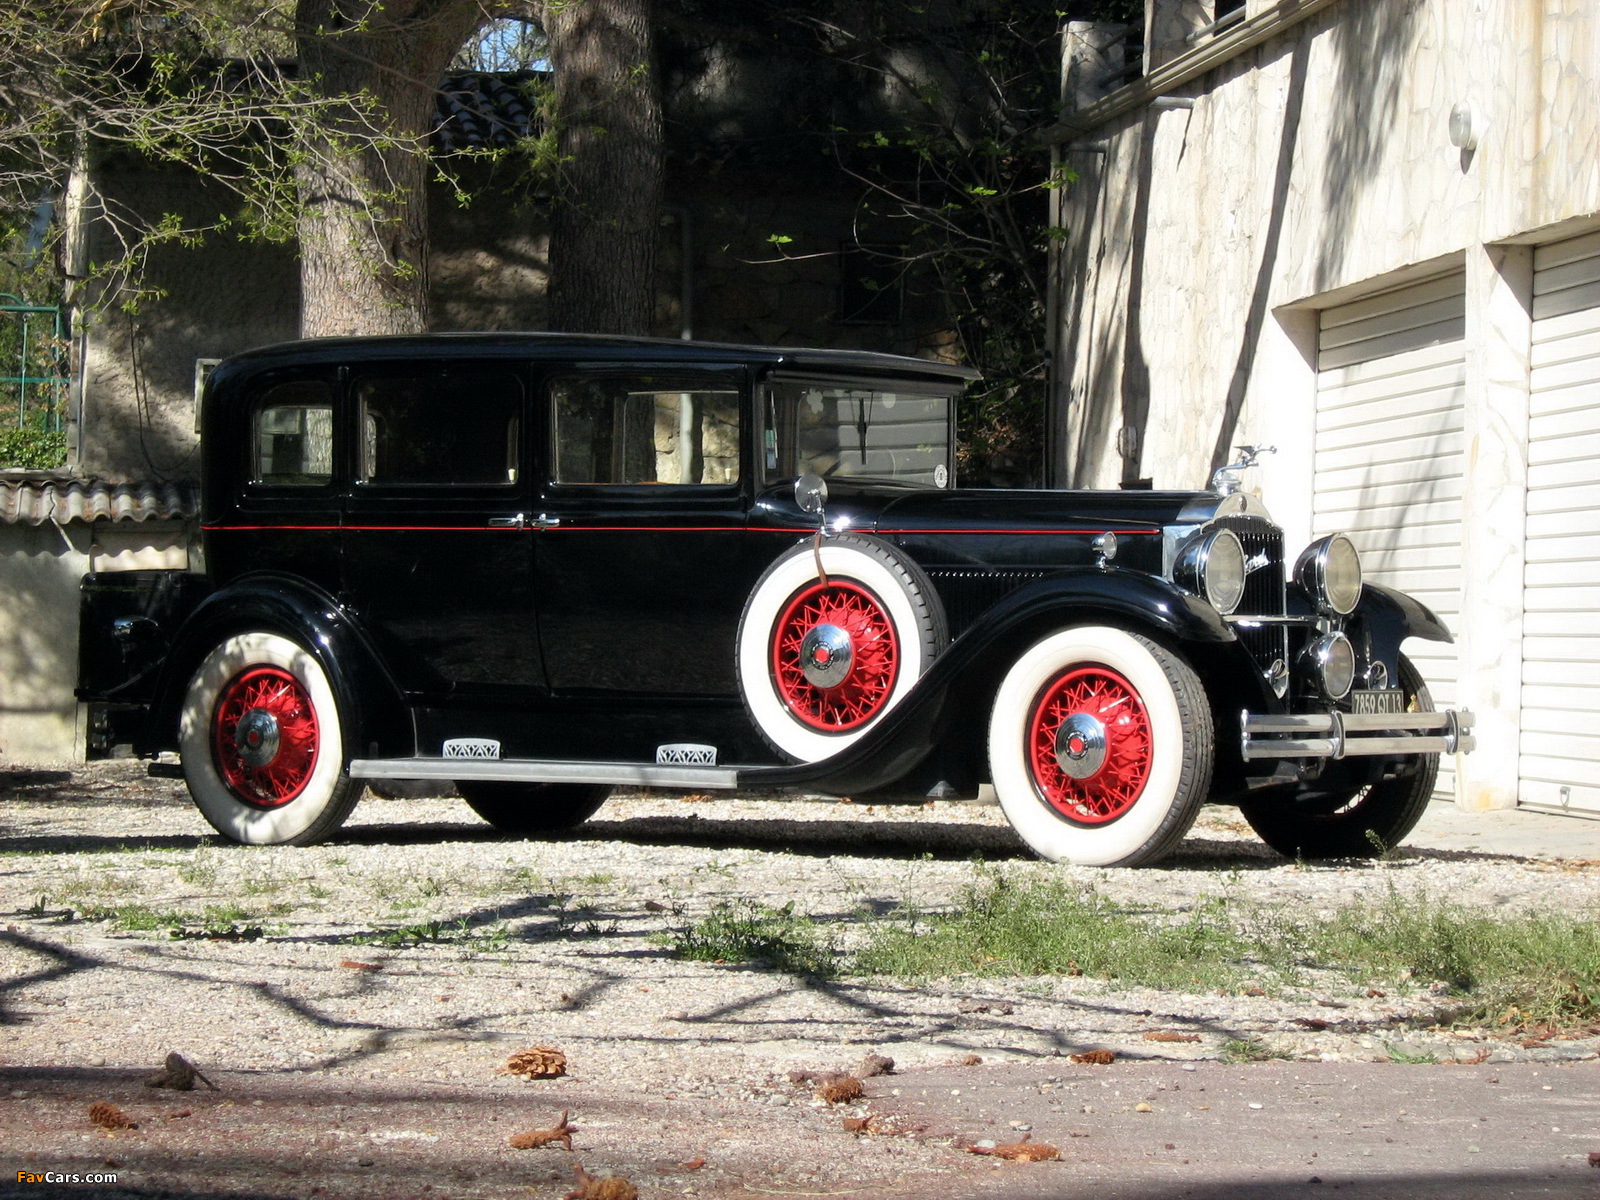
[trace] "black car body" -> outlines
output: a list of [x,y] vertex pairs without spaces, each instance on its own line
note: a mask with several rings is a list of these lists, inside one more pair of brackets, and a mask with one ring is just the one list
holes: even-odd
[[612,786],[800,789],[884,800],[974,796],[988,782],[1021,835],[1045,857],[1135,865],[1170,851],[1206,800],[1238,804],[1267,841],[1290,854],[1361,854],[1405,836],[1429,799],[1439,753],[1471,749],[1468,716],[1435,712],[1400,646],[1407,637],[1449,640],[1439,620],[1409,597],[1363,581],[1348,539],[1327,537],[1290,561],[1279,528],[1226,471],[1214,493],[960,490],[953,485],[953,397],[973,376],[961,367],[890,355],[522,333],[324,340],[267,347],[219,364],[202,399],[204,573],[140,571],[85,579],[79,697],[90,703],[97,748],[128,742],[143,756],[178,750],[195,801],[217,829],[242,842],[312,842],[338,827],[366,780],[447,779],[492,823],[520,833],[569,827],[589,816]]

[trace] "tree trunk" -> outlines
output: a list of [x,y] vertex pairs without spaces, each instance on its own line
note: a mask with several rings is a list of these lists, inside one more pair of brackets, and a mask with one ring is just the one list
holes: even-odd
[[299,0],[296,7],[296,38],[300,80],[313,96],[336,102],[297,131],[302,336],[421,332],[427,328],[427,141],[433,119],[437,87],[454,54],[480,22],[483,6],[474,0]]
[[561,175],[552,215],[550,254],[549,327],[567,331],[644,335],[652,330],[655,299],[655,267],[662,185],[662,118],[652,32],[650,0],[561,0],[545,4],[545,25],[555,76],[555,114]]

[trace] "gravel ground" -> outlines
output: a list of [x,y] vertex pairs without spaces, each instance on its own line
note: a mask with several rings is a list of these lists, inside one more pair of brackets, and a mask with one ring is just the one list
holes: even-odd
[[[661,945],[666,935],[725,899],[785,904],[832,922],[846,948],[898,904],[947,905],[976,877],[975,852],[1013,872],[1060,874],[1120,901],[1182,907],[1221,893],[1300,911],[1326,911],[1389,886],[1493,908],[1592,909],[1600,864],[1460,851],[1410,851],[1382,864],[1291,864],[1262,847],[1229,809],[1206,814],[1178,855],[1158,870],[1059,868],[1031,860],[994,808],[942,803],[914,809],[683,797],[618,796],[574,836],[541,842],[500,839],[456,799],[364,800],[335,841],[315,848],[241,848],[217,842],[174,781],[146,778],[139,763],[105,763],[63,772],[13,772],[0,799],[0,1069],[0,1195],[39,1193],[8,1183],[11,1159],[90,1171],[116,1161],[119,1186],[210,1194],[308,1195],[306,1175],[342,1170],[332,1195],[565,1195],[573,1177],[566,1150],[512,1151],[504,1137],[574,1111],[579,1161],[633,1177],[643,1195],[940,1194],[928,1181],[975,1170],[968,1157],[916,1136],[859,1143],[840,1134],[840,1118],[866,1113],[861,1105],[829,1108],[787,1078],[793,1068],[848,1068],[870,1052],[892,1056],[901,1070],[1057,1056],[1100,1048],[1148,1060],[1216,1059],[1231,1040],[1259,1037],[1284,1055],[1329,1061],[1378,1060],[1395,1053],[1492,1062],[1593,1060],[1600,1038],[1525,1046],[1489,1031],[1427,1032],[1405,1024],[1437,1003],[1427,987],[1372,997],[1309,989],[1273,996],[1168,993],[1083,979],[951,980],[915,987],[861,978],[814,984],[759,967],[677,961]],[[191,930],[261,927],[256,940],[171,939],[164,931],[116,933],[83,911],[137,905],[189,914]],[[144,1089],[139,1082],[176,1049],[223,1089],[179,1094]],[[556,1045],[569,1059],[566,1077],[531,1082],[497,1071],[515,1049]],[[122,1104],[142,1129],[115,1135],[92,1129],[82,1112],[94,1098]],[[378,935],[406,925],[441,939],[385,946]],[[1198,1043],[1159,1043],[1143,1036],[1158,1029],[1197,1033]],[[206,919],[205,908],[230,904],[249,911]]]

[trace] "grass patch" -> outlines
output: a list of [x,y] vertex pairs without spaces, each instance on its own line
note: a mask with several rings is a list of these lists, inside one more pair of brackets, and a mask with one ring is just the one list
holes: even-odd
[[729,963],[759,962],[785,972],[819,978],[831,977],[837,970],[837,954],[831,940],[824,937],[813,920],[796,913],[792,902],[780,908],[745,900],[718,902],[707,916],[669,933],[666,944],[675,956],[694,961]]
[[1236,925],[1226,901],[1209,901],[1187,914],[1160,913],[1160,919],[1135,914],[1097,893],[1050,879],[1021,881],[988,872],[981,881],[967,888],[952,913],[930,915],[912,914],[908,924],[881,926],[855,958],[858,970],[913,979],[955,974],[1000,975],[1082,974],[1140,986],[1213,989],[1234,987],[1254,974],[1245,962],[1257,948]]
[[434,944],[452,945],[467,954],[488,954],[504,952],[508,948],[510,939],[509,931],[504,924],[482,929],[471,926],[464,917],[453,921],[431,920],[350,936],[347,940],[350,944],[378,946],[390,949],[402,949]]
[[1268,987],[1305,984],[1314,972],[1319,985],[1360,990],[1372,984],[1430,989],[1444,1010],[1438,1018],[1463,1023],[1576,1025],[1600,1020],[1600,924],[1594,913],[1482,913],[1455,902],[1393,890],[1323,917],[1307,919],[1222,898],[1186,911],[1131,908],[1055,879],[1016,879],[992,870],[967,889],[953,912],[932,914],[906,912],[904,922],[876,926],[854,960],[859,971],[914,980],[962,974],[983,976],[1081,974],[1131,985],[1189,990],[1232,990],[1248,983]]

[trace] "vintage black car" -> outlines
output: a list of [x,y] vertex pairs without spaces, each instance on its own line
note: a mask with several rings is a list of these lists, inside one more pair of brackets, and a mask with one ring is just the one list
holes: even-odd
[[493,826],[521,834],[569,829],[593,814],[614,785],[824,792],[873,802],[975,797],[988,782],[1018,834],[1046,859],[1137,866],[1170,852],[1206,801],[1238,805],[1265,841],[1290,856],[1365,855],[1405,837],[1430,799],[1439,755],[1472,748],[1468,714],[1436,711],[1401,646],[1407,637],[1450,640],[1438,618],[1406,595],[1363,581],[1356,551],[1342,534],[1319,539],[1291,561],[1264,507],[1224,470],[1215,492],[961,490],[954,485],[953,398],[974,376],[963,367],[874,353],[533,334],[313,340],[246,352],[217,366],[202,401],[204,571],[93,574],[84,581],[80,697],[91,704],[94,750],[176,751],[194,801],[216,830],[242,843],[312,843],[338,828],[368,781],[447,780]]

